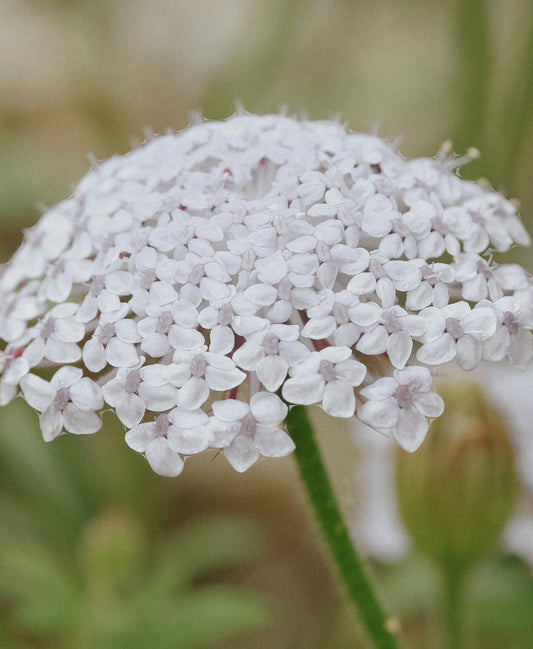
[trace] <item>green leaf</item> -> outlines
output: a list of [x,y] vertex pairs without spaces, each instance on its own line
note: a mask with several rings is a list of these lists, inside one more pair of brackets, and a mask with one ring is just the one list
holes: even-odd
[[146,593],[155,600],[169,592],[183,590],[196,579],[211,572],[251,560],[258,556],[265,544],[256,523],[258,522],[237,517],[223,516],[215,516],[204,520],[194,521],[162,545],[155,559],[155,564],[150,572],[150,578]]
[[137,618],[135,625],[129,625],[101,639],[99,649],[174,649],[195,649],[210,648],[215,644],[239,634],[251,632],[272,622],[272,613],[266,600],[258,595],[223,586],[199,589],[178,600],[159,604],[153,608],[151,615]]

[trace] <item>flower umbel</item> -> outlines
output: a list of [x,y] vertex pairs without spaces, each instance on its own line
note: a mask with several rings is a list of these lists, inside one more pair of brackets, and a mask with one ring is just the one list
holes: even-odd
[[288,406],[319,403],[333,417],[357,416],[413,452],[423,440],[431,418],[441,415],[444,403],[432,390],[431,369],[451,361],[470,371],[484,358],[525,365],[532,357],[533,281],[518,265],[500,266],[491,261],[491,252],[530,242],[511,202],[485,187],[458,178],[453,158],[442,156],[406,161],[389,143],[375,136],[349,133],[338,123],[298,121],[282,116],[237,115],[227,121],[197,124],[178,134],[157,137],[129,154],[95,165],[75,189],[73,196],[45,213],[0,276],[0,403],[7,403],[19,392],[39,412],[43,435],[48,441],[65,430],[78,434],[96,432],[105,400],[127,427],[126,443],[146,456],[155,472],[177,476],[187,456],[212,448],[222,451],[237,471],[244,471],[262,456],[277,457],[290,453],[295,445],[282,429]]

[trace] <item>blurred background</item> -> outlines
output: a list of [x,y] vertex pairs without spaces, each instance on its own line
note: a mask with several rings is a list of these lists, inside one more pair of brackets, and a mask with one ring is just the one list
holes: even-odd
[[[102,158],[125,152],[152,132],[183,129],[198,112],[210,119],[226,119],[239,103],[251,113],[286,112],[316,119],[339,118],[350,128],[400,140],[404,156],[433,156],[446,139],[460,155],[474,145],[482,157],[460,171],[468,179],[488,178],[494,188],[520,200],[522,219],[533,233],[533,7],[531,0],[415,0],[368,2],[357,0],[0,0],[0,262],[6,261],[21,242],[23,228],[33,225],[43,207],[65,198],[89,166],[87,153]],[[41,441],[35,414],[17,401],[0,414],[0,648],[197,649],[364,647],[365,642],[332,570],[306,503],[291,458],[262,463],[239,476],[218,456],[197,457],[189,462],[178,480],[159,479],[124,443],[122,428],[109,418],[107,430],[86,440],[65,435],[50,446]],[[423,519],[410,521],[408,534],[397,520],[393,451],[360,442],[363,436],[323,418],[319,421],[322,441],[346,514],[368,555],[388,609],[401,620],[405,634],[419,649],[444,646],[439,620],[442,592],[438,562],[416,532]],[[518,487],[519,524],[479,554],[470,573],[465,624],[466,647],[526,649],[533,645],[533,580],[527,558],[532,562],[531,484],[523,478]],[[511,400],[533,377],[524,375],[512,389],[510,374],[478,377],[500,404],[522,460],[530,453],[528,399]],[[507,257],[533,269],[532,251],[515,249]],[[502,507],[502,529],[511,510]]]

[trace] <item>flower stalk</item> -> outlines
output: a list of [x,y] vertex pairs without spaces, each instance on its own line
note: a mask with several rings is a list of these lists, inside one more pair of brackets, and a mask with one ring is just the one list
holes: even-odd
[[348,531],[342,515],[305,407],[297,406],[292,408],[287,419],[287,428],[295,444],[295,457],[310,500],[348,592],[357,609],[360,619],[376,649],[398,649],[399,645],[396,638],[389,630],[390,625],[378,601],[360,558]]

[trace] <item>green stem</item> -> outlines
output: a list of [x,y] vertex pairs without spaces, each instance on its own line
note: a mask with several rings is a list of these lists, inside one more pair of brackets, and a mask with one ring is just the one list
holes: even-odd
[[376,649],[398,649],[397,640],[387,627],[387,621],[374,593],[343,519],[310,422],[304,406],[296,406],[290,411],[287,421],[287,428],[296,445],[295,454],[299,469],[310,499],[344,582],[357,609],[361,620]]
[[445,618],[447,641],[447,645],[448,649],[461,649],[462,641],[461,607],[462,603],[463,579],[463,570],[444,567],[444,574],[445,582],[444,589]]

